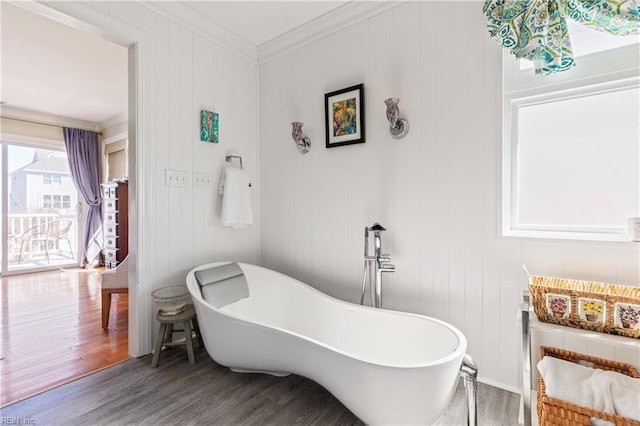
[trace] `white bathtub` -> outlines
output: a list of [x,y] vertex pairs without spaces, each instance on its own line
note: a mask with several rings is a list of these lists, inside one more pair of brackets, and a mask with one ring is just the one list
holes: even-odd
[[222,262],[198,266],[189,272],[186,281],[194,302],[205,346],[211,357],[218,363],[239,372],[263,372],[276,375],[298,374],[313,380],[323,386],[366,424],[429,424],[441,414],[450,402],[456,387],[467,342],[462,333],[447,323],[425,316],[360,306],[333,298],[293,278],[255,265],[239,264],[248,284],[249,296],[218,308],[204,300],[194,272],[229,263]]

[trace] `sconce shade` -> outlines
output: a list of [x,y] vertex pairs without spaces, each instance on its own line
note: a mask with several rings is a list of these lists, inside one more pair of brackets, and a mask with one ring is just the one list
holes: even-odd
[[294,140],[294,141],[298,141],[302,136],[302,127],[304,123],[302,122],[292,122],[292,136]]
[[393,138],[397,139],[402,138],[408,134],[409,128],[409,124],[407,120],[403,119],[399,119],[399,109],[398,104],[400,99],[396,97],[390,97],[384,101],[387,107],[386,112],[386,117],[390,124],[390,132]]
[[399,98],[395,97],[391,97],[384,101],[387,107],[386,111],[386,115],[387,119],[391,125],[391,126],[395,126],[399,116],[399,110],[398,106]]
[[295,143],[298,150],[301,154],[306,154],[310,149],[311,142],[309,138],[302,135],[302,130],[303,122],[292,122],[292,137]]

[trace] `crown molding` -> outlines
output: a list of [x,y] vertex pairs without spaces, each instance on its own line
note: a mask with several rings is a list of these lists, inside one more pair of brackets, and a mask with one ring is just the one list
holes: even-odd
[[139,0],[142,5],[159,14],[192,30],[201,36],[219,45],[233,53],[255,64],[263,63],[329,35],[363,20],[384,12],[404,3],[409,0],[385,1],[351,1],[346,4],[259,46],[258,47],[199,14],[181,2],[150,1],[143,1]]
[[151,10],[192,30],[198,34],[230,51],[235,54],[255,64],[257,63],[257,47],[251,43],[202,16],[180,2],[154,1],[152,2],[139,0],[141,4]]
[[87,120],[83,120],[60,116],[39,112],[3,105],[1,106],[0,113],[0,117],[7,119],[11,119],[29,122],[34,124],[49,125],[61,127],[79,128],[80,129],[89,130],[99,132],[98,124]]
[[352,1],[323,15],[280,36],[259,46],[258,51],[258,64],[264,63],[284,54],[350,26],[403,4],[409,0],[401,0],[397,1]]
[[124,122],[128,122],[129,117],[127,109],[110,117],[98,123],[97,122],[97,126],[101,131],[111,126]]

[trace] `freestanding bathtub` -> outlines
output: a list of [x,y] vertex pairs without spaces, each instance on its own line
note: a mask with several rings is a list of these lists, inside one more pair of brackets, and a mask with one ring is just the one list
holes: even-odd
[[218,363],[239,372],[260,372],[283,376],[293,373],[304,376],[322,385],[366,424],[429,424],[441,414],[449,403],[456,388],[467,343],[462,333],[447,323],[425,316],[366,307],[335,299],[297,280],[272,270],[249,264],[218,262],[199,266],[190,271],[186,279],[196,310],[204,343],[209,355]]

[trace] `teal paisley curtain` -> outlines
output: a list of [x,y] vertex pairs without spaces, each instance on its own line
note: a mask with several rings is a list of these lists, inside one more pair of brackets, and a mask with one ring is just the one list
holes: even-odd
[[567,17],[580,23],[611,34],[618,35],[638,34],[640,30],[640,0],[486,0],[483,9],[490,35],[512,54],[517,57],[531,60],[534,64],[536,74],[545,75],[569,69],[575,64],[566,22]]

